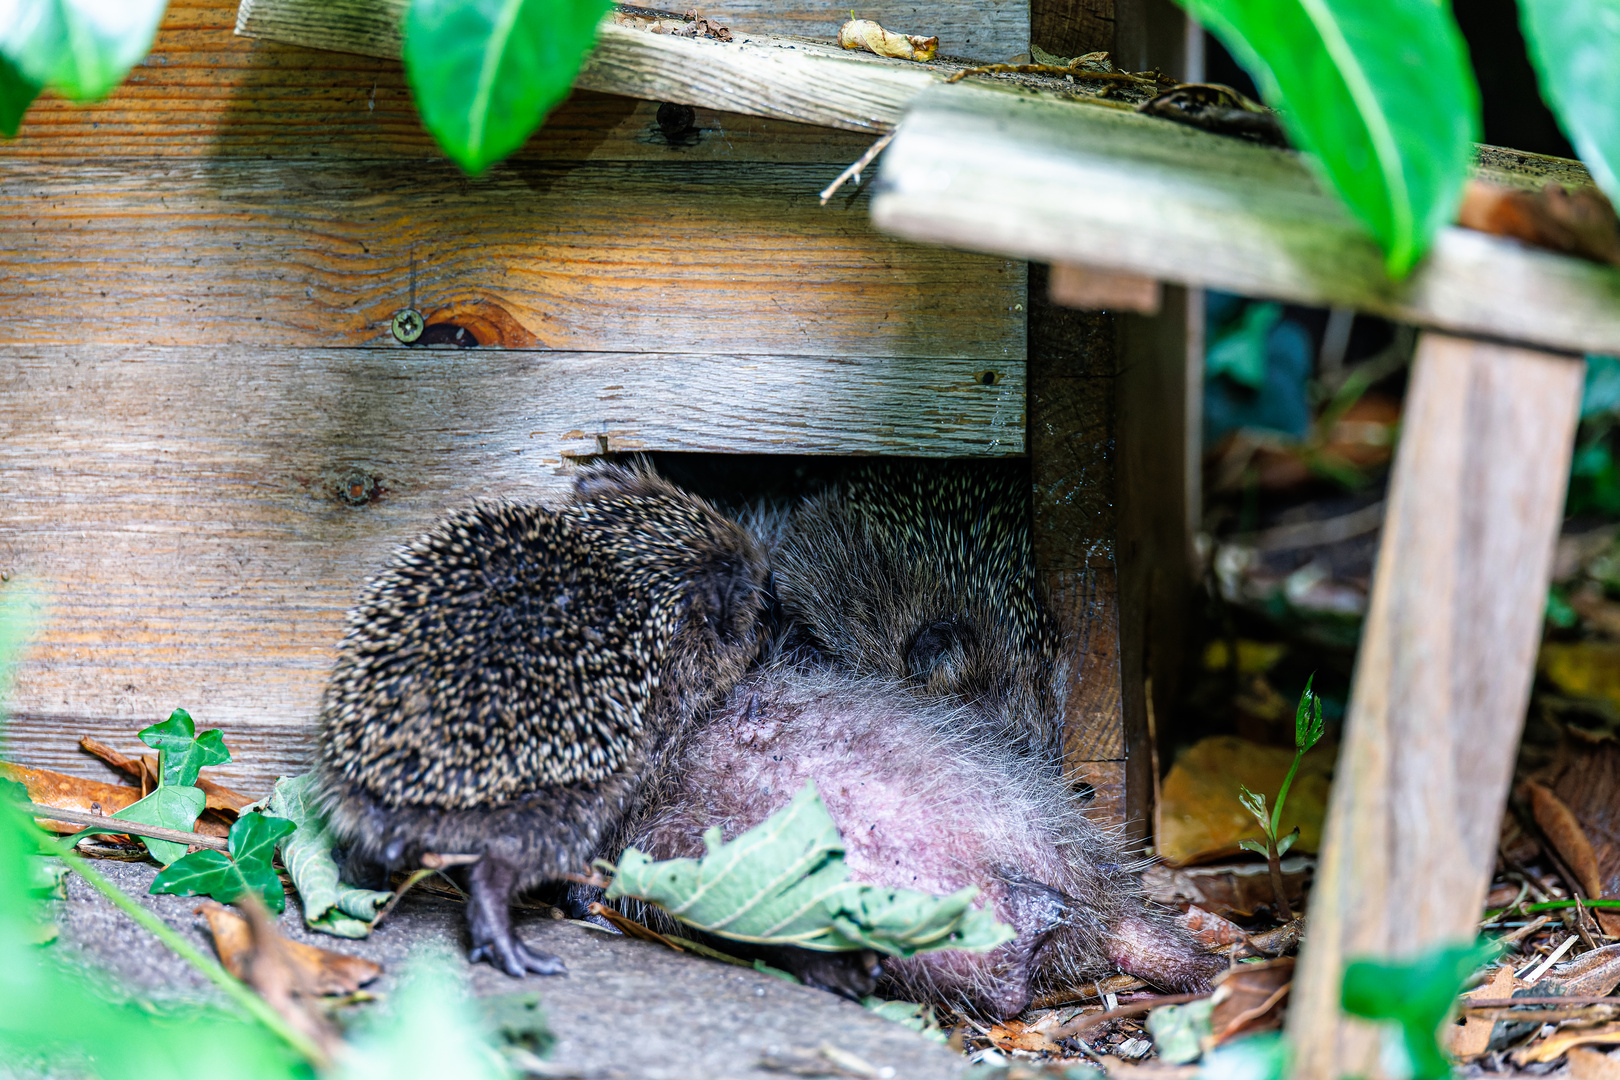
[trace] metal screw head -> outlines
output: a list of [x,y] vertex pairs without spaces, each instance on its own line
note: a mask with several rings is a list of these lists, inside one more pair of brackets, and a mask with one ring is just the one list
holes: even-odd
[[419,339],[424,329],[425,323],[422,314],[412,307],[398,310],[392,317],[391,328],[393,336],[401,343],[409,344]]

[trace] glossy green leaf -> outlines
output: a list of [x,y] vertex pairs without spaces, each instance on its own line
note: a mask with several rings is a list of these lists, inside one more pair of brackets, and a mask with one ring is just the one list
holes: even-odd
[[542,122],[547,113],[567,96],[585,55],[594,42],[596,26],[610,6],[609,0],[411,0],[404,22],[403,60],[422,121],[449,156],[468,172],[475,175],[519,148]]
[[1291,140],[1312,158],[1320,174],[1383,247],[1388,273],[1396,279],[1409,273],[1439,230],[1454,219],[1480,127],[1478,93],[1464,43],[1447,4],[1432,0],[1179,0],[1192,16],[1220,39],[1256,81],[1267,103],[1276,108]]
[[1314,673],[1309,678],[1297,705],[1295,731],[1296,749],[1302,753],[1312,749],[1324,734],[1325,726],[1321,697],[1313,691]]
[[1213,1007],[1212,1001],[1206,998],[1185,1004],[1162,1006],[1151,1011],[1145,1025],[1157,1048],[1159,1060],[1176,1064],[1183,1064],[1196,1061],[1213,1038],[1211,1015]]
[[[114,818],[183,831],[192,831],[205,806],[206,795],[196,787],[169,786],[160,787],[139,801],[113,814]],[[139,837],[152,857],[166,866],[183,857],[187,849],[186,844],[144,837]],[[73,837],[117,832],[116,828],[108,826],[82,830]]]
[[76,101],[96,100],[112,90],[148,52],[166,5],[166,0],[14,0],[8,18],[0,18],[0,51],[14,62],[27,81],[48,86]]
[[256,894],[270,911],[279,912],[285,908],[285,891],[271,861],[277,841],[294,830],[294,822],[256,813],[245,813],[232,827],[228,843],[229,855],[210,848],[194,852],[178,859],[156,876],[149,890],[155,894],[206,895],[230,904],[249,891]]
[[0,54],[0,135],[10,138],[17,134],[23,117],[27,109],[41,91],[41,85],[27,78],[17,66],[4,56]]
[[195,784],[201,768],[230,762],[230,756],[219,729],[210,729],[197,736],[194,723],[185,709],[176,708],[168,719],[139,732],[139,739],[160,752],[160,784],[186,786]]
[[312,774],[276,780],[267,808],[274,814],[293,822],[297,828],[279,842],[282,860],[297,887],[307,926],[339,937],[360,938],[369,935],[371,925],[393,894],[386,892],[346,887],[340,882],[338,866],[332,856],[334,841],[323,819],[308,800]]
[[1386,963],[1368,960],[1353,961],[1345,968],[1341,989],[1342,1006],[1347,1013],[1369,1019],[1395,1021],[1403,1035],[1400,1047],[1408,1058],[1409,1074],[1419,1080],[1439,1080],[1450,1075],[1451,1063],[1438,1043],[1438,1029],[1453,1008],[1457,995],[1470,974],[1499,951],[1492,944],[1439,946],[1406,963]]
[[703,836],[708,853],[702,858],[654,862],[632,847],[624,851],[607,898],[632,897],[659,904],[678,920],[726,938],[831,951],[869,948],[899,957],[943,949],[986,951],[1012,939],[1016,933],[986,910],[970,907],[978,890],[969,887],[943,899],[908,890],[892,890],[848,881],[842,839],[810,781],[787,806],[727,844],[716,827]]
[[1541,91],[1595,182],[1614,204],[1620,205],[1620,0],[1519,0],[1520,17],[1529,54],[1538,75]]

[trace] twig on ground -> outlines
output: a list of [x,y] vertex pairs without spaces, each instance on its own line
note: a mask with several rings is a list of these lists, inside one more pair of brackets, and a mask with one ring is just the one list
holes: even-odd
[[1048,1039],[1055,1040],[1080,1035],[1109,1020],[1140,1016],[1160,1006],[1186,1003],[1210,997],[1207,993],[1162,996],[1134,1002],[1098,1013],[1083,1016],[1047,1033]]
[[[18,804],[23,812],[34,818],[59,821],[106,829],[111,833],[136,835],[222,851],[229,851],[226,839],[199,833],[170,829],[98,814],[52,807],[29,802]],[[83,832],[70,835],[67,839],[83,838]]]
[[425,878],[433,875],[436,871],[430,868],[423,868],[412,872],[393,894],[371,924],[373,932],[394,909],[407,892]]

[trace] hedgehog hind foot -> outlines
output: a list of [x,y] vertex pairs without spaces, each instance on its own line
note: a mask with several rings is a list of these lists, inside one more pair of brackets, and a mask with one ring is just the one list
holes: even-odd
[[560,958],[551,954],[531,950],[514,934],[511,924],[510,906],[518,880],[517,869],[504,860],[487,853],[467,874],[469,900],[467,911],[472,948],[468,958],[474,962],[487,961],[517,979],[531,973],[541,975],[566,975],[566,967]]

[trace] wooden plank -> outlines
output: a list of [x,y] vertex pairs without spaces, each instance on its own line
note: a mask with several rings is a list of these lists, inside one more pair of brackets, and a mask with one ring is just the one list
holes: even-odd
[[445,510],[476,496],[551,498],[566,488],[573,456],[625,450],[902,454],[934,457],[1016,455],[1024,450],[1023,365],[1009,363],[987,387],[977,361],[551,353],[506,351],[99,347],[0,348],[0,488],[7,492],[0,527],[0,565],[10,583],[44,583],[49,607],[44,630],[23,664],[7,707],[19,716],[7,738],[17,761],[58,767],[77,759],[77,734],[121,735],[182,704],[247,748],[231,775],[263,783],[302,755],[345,612],[364,578],[392,549]]
[[878,227],[897,236],[1024,258],[1079,262],[1167,280],[1310,304],[1353,307],[1407,322],[1581,352],[1620,352],[1620,269],[1531,249],[1508,240],[1454,227],[1443,231],[1427,259],[1405,283],[1387,280],[1380,252],[1296,155],[1126,111],[1053,101],[966,83],[931,88],[919,98],[882,160],[882,185],[871,209]]
[[[915,93],[948,74],[955,66],[922,64],[848,52],[833,44],[765,35],[739,34],[730,42],[657,34],[609,20],[599,28],[597,44],[575,81],[577,87],[622,95],[696,105],[874,134],[890,131]],[[295,45],[397,59],[402,45],[398,19],[405,0],[243,0],[235,31],[240,34]]]
[[0,343],[94,342],[205,346],[226,343],[296,346],[394,345],[388,326],[394,312],[412,304],[430,315],[481,306],[505,321],[505,345],[568,350],[984,358],[986,367],[1023,359],[1024,264],[897,242],[871,229],[864,193],[852,191],[823,209],[814,194],[837,173],[837,166],[699,163],[503,164],[475,181],[442,161],[182,159],[161,162],[16,160],[0,173],[0,216],[8,241],[0,266]]
[[[1028,51],[1030,36],[1030,4],[1024,0],[874,0],[859,7],[856,13],[861,19],[871,19],[896,32],[938,37],[941,55],[985,62],[1005,61]],[[848,10],[822,4],[807,8],[776,0],[717,0],[699,7],[700,14],[733,30],[754,34],[782,35],[836,41],[839,26],[850,16]],[[629,6],[660,7],[657,3],[637,5],[632,2]]]
[[1528,697],[1581,394],[1584,366],[1576,359],[1426,334],[1417,351],[1373,586],[1310,907],[1310,928],[1288,1013],[1296,1077],[1317,1080],[1380,1074],[1375,1027],[1339,1018],[1339,988],[1344,962],[1359,956],[1407,957],[1438,942],[1472,941],[1496,857],[1498,832]]
[[1114,0],[1033,0],[1030,16],[1030,42],[1051,54],[1063,57],[1073,57],[1096,51],[1112,51],[1114,36]]

